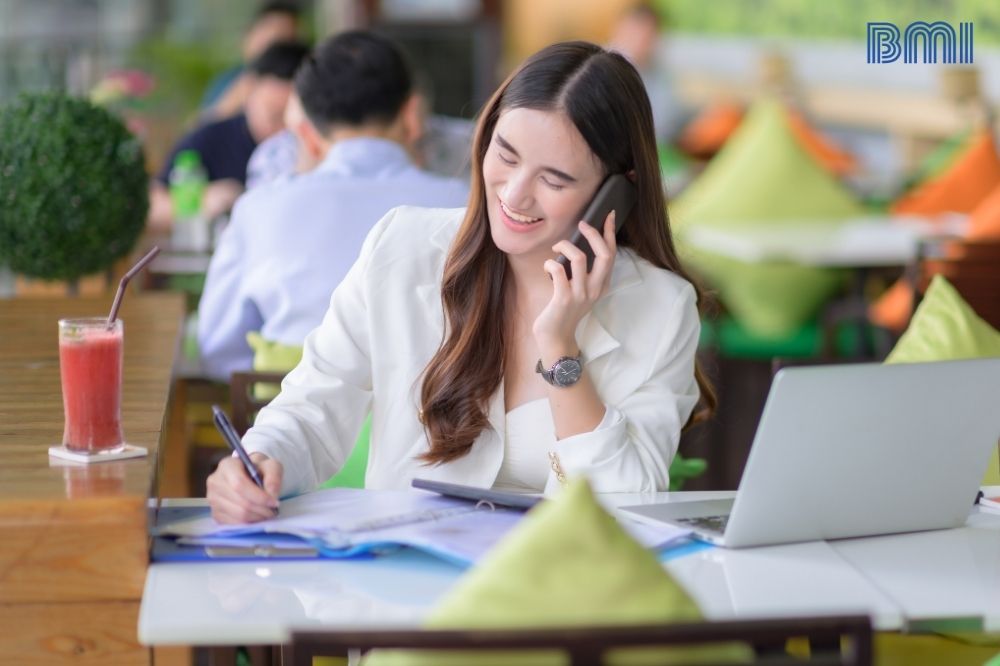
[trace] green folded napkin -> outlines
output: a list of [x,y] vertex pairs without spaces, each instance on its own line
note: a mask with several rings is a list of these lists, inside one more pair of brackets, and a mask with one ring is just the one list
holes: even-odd
[[[536,507],[475,567],[467,573],[434,609],[426,622],[427,628],[497,629],[639,624],[698,621],[703,615],[685,590],[667,573],[655,555],[633,540],[598,503],[585,479],[573,481],[555,498]],[[435,664],[562,664],[566,658],[557,652],[535,651],[528,653],[458,653],[402,651],[374,651],[364,663],[368,666]],[[692,648],[627,650],[610,663],[622,664],[660,664],[697,661],[747,661],[752,653],[740,644]]]
[[698,226],[726,229],[744,229],[756,226],[827,224],[834,220],[862,215],[865,210],[843,186],[809,155],[791,132],[785,109],[778,101],[767,99],[756,102],[739,128],[705,170],[669,208],[682,257],[715,288],[732,315],[751,332],[767,336],[786,336],[814,317],[829,297],[843,284],[843,272],[778,262],[743,262],[694,248],[684,240],[687,229]]
[[[257,332],[249,332],[246,337],[248,344],[254,352],[253,369],[259,372],[289,372],[302,360],[303,348],[299,345],[289,345],[265,339]],[[351,488],[364,488],[369,451],[371,424],[371,415],[369,414],[362,427],[351,453],[340,471],[321,485],[320,488],[346,487]],[[280,385],[271,383],[257,383],[253,389],[255,398],[259,400],[270,400],[277,396],[280,390]]]
[[[886,359],[885,363],[906,363],[1000,357],[1000,332],[978,316],[952,285],[942,275],[935,275],[932,280],[913,316],[908,327]],[[994,450],[983,485],[1000,485],[1000,453]]]

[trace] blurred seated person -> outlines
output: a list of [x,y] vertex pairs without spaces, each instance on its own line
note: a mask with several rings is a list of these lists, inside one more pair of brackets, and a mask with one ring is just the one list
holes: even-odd
[[421,133],[414,144],[413,157],[416,163],[431,172],[450,177],[457,177],[467,181],[471,174],[471,148],[475,125],[473,121],[462,118],[445,116],[433,113],[433,98],[431,81],[425,77],[418,77],[417,93],[420,101],[421,122]]
[[298,40],[300,31],[300,9],[297,4],[288,0],[272,0],[261,4],[245,33],[241,47],[242,62],[226,70],[210,82],[200,104],[200,115],[205,119],[230,117],[243,109],[252,84],[251,77],[247,75],[247,63],[253,62],[273,43]]
[[[414,96],[418,99],[419,119],[408,149],[415,164],[435,174],[467,180],[470,173],[470,154],[474,123],[469,120],[432,114],[429,87],[425,82],[415,83]],[[251,157],[248,165],[246,189],[250,190],[261,184],[311,169],[317,162],[304,149],[300,134],[296,128],[302,115],[301,104],[293,92],[285,112],[285,129],[260,144]]]
[[651,104],[657,142],[661,144],[668,141],[679,131],[682,114],[665,61],[661,47],[662,18],[652,5],[644,1],[634,5],[623,14],[615,26],[607,49],[620,53],[631,62],[639,72]]
[[229,210],[244,188],[247,164],[258,143],[282,130],[284,112],[293,86],[292,81],[296,70],[310,50],[302,42],[282,42],[271,46],[251,64],[252,87],[245,111],[227,119],[210,122],[197,128],[179,140],[151,185],[149,225],[154,230],[168,230],[172,224],[173,212],[169,192],[169,177],[177,154],[183,150],[194,150],[199,154],[209,182],[202,203],[202,213],[210,219]]
[[319,162],[303,146],[302,123],[307,122],[298,95],[293,91],[289,98],[284,115],[284,129],[259,144],[252,154],[247,166],[246,189],[250,190],[257,186],[299,173],[303,173],[317,166]]
[[252,368],[252,352],[246,341],[246,333],[259,330],[266,340],[300,346],[309,332],[319,324],[329,305],[331,294],[356,260],[369,230],[392,208],[402,205],[449,207],[465,205],[468,190],[465,181],[444,178],[422,171],[412,162],[408,150],[420,133],[419,101],[413,94],[411,72],[398,48],[387,39],[365,31],[350,31],[326,40],[304,64],[295,79],[295,89],[305,114],[297,128],[307,158],[320,161],[311,171],[256,187],[240,198],[212,258],[199,308],[198,339],[204,372],[225,381],[233,371]]

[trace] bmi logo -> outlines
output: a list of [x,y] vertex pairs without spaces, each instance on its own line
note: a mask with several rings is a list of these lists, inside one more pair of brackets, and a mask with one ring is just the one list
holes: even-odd
[[973,22],[960,22],[957,35],[952,25],[946,22],[938,21],[931,23],[919,21],[908,24],[901,36],[900,30],[895,24],[887,22],[867,22],[867,62],[877,64],[896,62],[902,54],[904,63],[918,63],[934,64],[938,62],[938,45],[941,44],[942,62],[946,64],[963,63],[973,63]]

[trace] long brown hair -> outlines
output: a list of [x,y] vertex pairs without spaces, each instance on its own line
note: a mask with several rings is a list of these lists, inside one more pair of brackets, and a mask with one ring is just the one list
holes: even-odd
[[[493,244],[489,226],[482,167],[499,115],[513,107],[566,113],[608,173],[633,173],[639,199],[618,235],[618,246],[629,248],[655,266],[669,270],[691,281],[680,265],[670,232],[654,136],[651,108],[642,82],[635,68],[620,55],[586,42],[577,41],[551,45],[531,57],[501,85],[480,113],[473,143],[471,190],[467,212],[446,258],[441,293],[447,327],[442,344],[425,369],[421,393],[422,419],[431,449],[420,458],[429,463],[444,463],[466,455],[483,429],[488,427],[488,404],[502,380],[507,352],[504,336],[505,293],[508,274],[506,255]],[[714,392],[697,363],[694,371],[701,393],[700,403],[688,423],[706,419],[717,405]]]

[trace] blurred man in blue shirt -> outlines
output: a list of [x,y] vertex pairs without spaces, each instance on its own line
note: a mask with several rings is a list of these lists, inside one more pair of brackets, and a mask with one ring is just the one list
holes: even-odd
[[466,205],[467,183],[425,173],[411,162],[406,148],[420,135],[420,111],[412,87],[411,73],[399,50],[389,41],[371,33],[352,30],[323,42],[298,71],[294,85],[305,115],[298,130],[304,150],[320,162],[312,171],[260,186],[242,196],[213,256],[199,310],[198,336],[204,372],[225,381],[233,371],[251,369],[252,352],[246,341],[246,333],[259,330],[265,339],[291,345],[301,345],[306,335],[321,322],[333,291],[356,260],[367,233],[389,209],[401,205],[452,207]]

